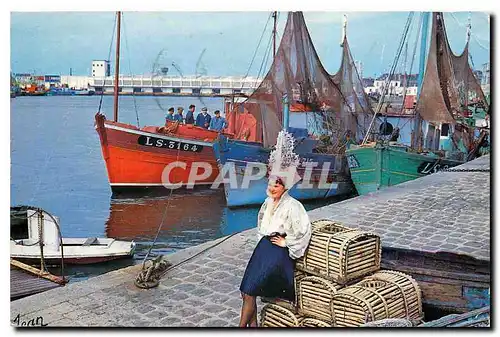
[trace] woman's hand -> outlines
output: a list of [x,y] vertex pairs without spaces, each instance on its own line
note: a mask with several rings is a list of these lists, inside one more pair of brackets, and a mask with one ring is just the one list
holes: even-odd
[[286,242],[284,237],[280,236],[273,236],[275,237],[271,237],[270,241],[274,244],[281,247],[285,247],[286,246]]

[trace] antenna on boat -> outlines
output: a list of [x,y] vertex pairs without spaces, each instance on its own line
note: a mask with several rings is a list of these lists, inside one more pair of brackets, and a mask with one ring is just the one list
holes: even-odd
[[346,37],[347,31],[347,14],[345,14],[344,13],[343,18],[342,34],[341,39],[340,46],[343,47],[343,44]]
[[277,26],[277,11],[274,11],[272,15],[274,21],[273,32],[273,59],[276,54],[276,44]]
[[471,30],[471,12],[469,12],[468,20],[467,24],[466,28],[467,26],[466,37],[466,45],[468,44],[470,40]]
[[121,17],[121,13],[119,10],[117,13],[117,34],[116,49],[115,68],[114,91],[114,121],[117,122],[118,120],[118,91],[119,71],[120,49],[120,43]]

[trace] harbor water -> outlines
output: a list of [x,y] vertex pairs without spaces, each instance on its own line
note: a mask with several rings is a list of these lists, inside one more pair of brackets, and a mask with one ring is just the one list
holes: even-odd
[[[94,116],[101,104],[101,111],[111,120],[113,113],[113,96],[87,96],[54,96],[50,97],[19,97],[11,100],[11,205],[30,205],[40,207],[60,218],[62,236],[67,237],[108,237],[125,240],[133,240],[138,244],[134,258],[104,263],[97,265],[65,267],[65,273],[73,282],[141,262],[153,241],[161,223],[162,228],[152,251],[152,255],[166,254],[256,226],[258,207],[233,209],[226,208],[223,188],[217,189],[174,190],[160,189],[130,194],[113,195],[109,186],[98,135],[94,128]],[[187,111],[189,104],[195,104],[197,112],[205,105],[212,114],[215,109],[223,110],[223,100],[218,98],[174,97],[139,97],[125,96],[120,98],[119,121],[136,125],[162,125],[167,108],[182,106]],[[304,203],[309,210],[335,201],[330,199]]]

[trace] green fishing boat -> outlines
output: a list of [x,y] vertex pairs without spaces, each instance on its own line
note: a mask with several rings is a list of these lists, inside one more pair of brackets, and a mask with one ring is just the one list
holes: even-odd
[[347,160],[351,174],[351,178],[359,195],[363,195],[372,192],[380,190],[382,188],[392,186],[452,167],[463,163],[463,161],[442,158],[432,153],[425,154],[412,152],[410,147],[396,144],[386,145],[379,143],[371,143],[362,146],[354,145],[347,151]]
[[[484,153],[488,146],[489,124],[485,127],[476,125],[475,119],[480,119],[489,113],[489,103],[476,80],[468,63],[468,37],[463,53],[457,56],[452,53],[447,39],[442,13],[433,13],[430,47],[427,55],[426,50],[427,30],[429,13],[423,13],[418,92],[418,97],[415,114],[409,118],[414,125],[411,135],[406,135],[400,139],[411,139],[408,143],[398,142],[400,130],[393,129],[384,114],[376,114],[365,138],[361,145],[352,145],[345,151],[352,179],[359,196],[459,165]],[[369,133],[377,118],[381,124],[378,131]],[[369,143],[368,138],[374,134],[379,138]],[[389,126],[389,132],[382,130]]]

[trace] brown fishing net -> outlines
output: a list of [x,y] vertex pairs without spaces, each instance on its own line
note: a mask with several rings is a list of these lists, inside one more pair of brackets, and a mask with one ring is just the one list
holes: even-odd
[[455,56],[450,48],[445,29],[443,14],[439,12],[433,13],[432,24],[431,41],[424,78],[420,95],[416,108],[418,112],[425,120],[436,123],[454,123],[456,118],[460,116],[466,108],[470,98],[483,101],[483,104],[487,105],[484,95],[476,79],[473,74],[468,62],[468,43],[463,53],[459,56]]
[[[302,12],[290,12],[288,16],[282,39],[273,61],[272,66],[260,85],[245,102],[241,104],[239,111],[247,112],[254,117],[256,125],[256,135],[255,140],[261,142],[267,147],[275,145],[278,134],[282,127],[283,95],[286,94],[290,102],[291,111],[302,111],[293,113],[307,113],[308,119],[312,119],[312,127],[308,131],[319,138],[323,135],[328,135],[330,139],[336,141],[345,137],[347,133],[354,134],[367,127],[358,125],[357,113],[367,106],[366,100],[359,77],[355,68],[346,42],[344,48],[344,59],[340,70],[335,76],[337,85],[323,67],[313,45],[303,17]],[[235,134],[241,133],[238,129],[236,124]],[[364,116],[360,120],[365,123]]]
[[345,104],[341,104],[341,115],[345,116],[346,124],[349,130],[357,131],[355,136],[357,141],[362,141],[367,131],[374,113],[371,107],[369,99],[364,90],[363,84],[358,72],[347,41],[347,36],[344,36],[342,47],[342,58],[340,67],[337,73],[332,76],[333,81],[340,89],[345,99]]

